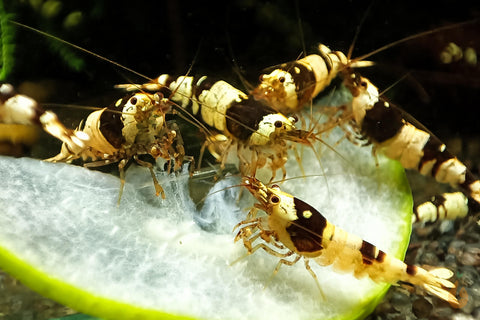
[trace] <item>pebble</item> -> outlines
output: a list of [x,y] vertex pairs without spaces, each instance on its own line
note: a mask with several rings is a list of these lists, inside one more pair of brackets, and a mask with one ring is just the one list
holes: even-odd
[[475,303],[475,307],[480,307],[480,282],[479,284],[478,281],[470,287],[470,290],[473,296],[472,295],[472,299],[474,299]]
[[402,313],[398,313],[400,314],[392,314],[388,316],[388,319],[391,320],[410,320],[410,318],[406,315]]
[[465,248],[466,242],[462,240],[455,240],[450,243],[450,244],[447,251],[449,253],[447,254],[452,254],[456,256],[457,257],[459,257],[463,251],[464,246]]
[[471,314],[474,319],[480,319],[480,307],[476,307],[473,311],[472,314]]
[[410,297],[402,291],[407,291],[405,290],[400,291],[401,289],[393,291],[390,301],[394,310],[404,313],[410,312],[411,308],[411,304]]
[[416,317],[421,318],[428,318],[432,311],[433,307],[433,305],[424,297],[419,297],[419,298],[414,301],[413,300],[412,306],[413,312]]
[[439,265],[439,259],[435,253],[433,252],[425,252],[420,256],[419,260],[419,264],[432,266],[436,266]]
[[434,308],[431,314],[430,319],[435,320],[444,320],[451,319],[451,317],[454,311],[453,310],[451,307],[442,307],[440,308]]
[[447,269],[448,268],[454,272],[457,270],[457,257],[453,254],[448,254],[446,255],[445,256],[444,265]]
[[462,254],[459,258],[459,263],[469,266],[479,266],[480,264],[480,246],[477,242],[477,244],[467,245],[464,249],[463,253]]
[[450,220],[445,220],[440,223],[439,230],[442,234],[445,233],[451,232],[454,228],[454,221]]
[[478,272],[474,267],[470,266],[466,265],[468,266],[462,266],[459,268],[457,277],[459,281],[459,286],[463,286],[468,287],[472,286],[475,283],[479,281],[479,276]]
[[460,309],[463,313],[467,314],[471,314],[475,308],[475,300],[474,295],[470,289],[471,288],[466,288],[466,292],[468,297],[467,303]]

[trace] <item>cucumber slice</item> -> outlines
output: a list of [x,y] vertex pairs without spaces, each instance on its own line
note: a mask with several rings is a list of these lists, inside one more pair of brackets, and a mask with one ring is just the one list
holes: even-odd
[[[291,267],[285,266],[269,281],[278,259],[261,250],[231,265],[230,264],[247,253],[241,243],[233,243],[233,226],[243,219],[253,199],[245,192],[241,202],[237,204],[238,188],[231,188],[207,197],[202,209],[198,211],[188,192],[188,173],[177,176],[158,173],[158,178],[167,195],[166,201],[155,197],[150,175],[145,168],[131,167],[127,172],[127,181],[120,206],[116,205],[120,181],[113,176],[66,164],[53,164],[27,158],[19,159],[0,157],[0,177],[3,186],[0,195],[0,267],[40,293],[84,313],[106,319],[349,319],[366,317],[388,289],[388,284],[375,284],[369,279],[359,280],[348,274],[339,274],[330,268],[310,263],[318,278],[327,299],[322,300],[314,281],[301,262]],[[386,252],[402,258],[406,250],[411,229],[412,198],[404,172],[398,163],[379,157],[377,168],[368,148],[360,148],[344,140],[336,149],[343,158],[324,147],[320,148],[324,177],[316,159],[308,148],[299,148],[306,174],[318,176],[287,180],[281,187],[314,206],[335,224],[368,240]],[[287,170],[291,177],[302,175],[292,153]],[[240,177],[230,177],[219,182],[212,190],[238,183]],[[331,141],[336,141],[343,133],[332,134]]]

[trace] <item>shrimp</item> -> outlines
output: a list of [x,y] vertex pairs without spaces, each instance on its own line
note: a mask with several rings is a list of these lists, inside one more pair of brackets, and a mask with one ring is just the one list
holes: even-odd
[[[400,161],[404,168],[417,170],[421,175],[431,175],[438,183],[447,183],[463,192],[465,196],[470,197],[480,204],[480,181],[464,164],[448,151],[447,147],[433,134],[414,119],[381,96],[377,88],[367,79],[353,72],[347,85],[354,96],[346,112],[350,112],[353,118],[352,128],[361,137],[374,145],[374,152],[380,151],[389,158]],[[451,203],[463,207],[462,211],[468,210],[467,206],[468,202],[463,200],[453,202],[441,203],[446,206]],[[457,214],[458,218],[463,214]],[[456,194],[455,198],[460,197]],[[454,211],[453,207],[450,211]]]
[[[373,144],[375,150],[383,153],[389,158],[400,161],[404,168],[416,170],[423,175],[431,175],[440,183],[447,183],[463,192],[463,197],[457,194],[448,197],[457,199],[457,201],[442,202],[443,208],[451,213],[449,217],[462,217],[468,209],[468,196],[480,204],[480,181],[467,168],[462,162],[449,152],[446,145],[410,115],[381,96],[377,87],[369,80],[352,69],[372,65],[367,61],[361,60],[371,54],[352,60],[340,51],[332,51],[324,45],[319,44],[319,54],[310,55],[300,60],[281,64],[269,74],[260,75],[260,84],[250,93],[254,98],[264,101],[276,109],[286,113],[295,112],[311,101],[330,84],[337,75],[351,96],[346,104],[324,112],[332,114],[325,127],[339,126],[346,132],[346,136],[352,143],[365,145]],[[373,52],[374,53],[412,38],[407,37]],[[430,208],[430,213],[424,212],[417,216],[421,217],[433,216]],[[421,212],[432,205],[431,201],[429,206],[419,206]],[[444,29],[446,27],[420,34],[414,37]],[[437,217],[447,217],[440,213]]]
[[[239,228],[235,241],[241,240],[249,253],[253,253],[260,248],[273,255],[281,258],[278,263],[274,273],[278,271],[282,264],[293,265],[303,257],[306,268],[320,287],[317,277],[309,264],[310,259],[322,266],[332,265],[335,270],[341,272],[353,272],[355,277],[360,278],[367,276],[375,282],[385,282],[393,284],[400,282],[407,282],[421,288],[427,292],[448,302],[453,306],[458,307],[459,303],[456,297],[448,291],[456,286],[448,280],[454,273],[445,268],[436,268],[428,271],[418,266],[409,265],[389,255],[372,244],[331,224],[322,214],[310,205],[295,197],[280,190],[278,186],[267,187],[257,179],[250,177],[243,177],[242,183],[258,202],[248,215],[246,220],[239,223],[235,228]],[[267,216],[256,217],[258,209],[266,212]]]
[[118,100],[113,104],[105,108],[92,112],[87,118],[84,125],[78,128],[75,132],[85,134],[91,137],[88,143],[74,148],[64,143],[59,154],[46,160],[52,162],[71,162],[76,159],[83,158],[86,167],[102,166],[111,163],[118,162],[121,184],[118,202],[120,201],[125,181],[125,167],[132,158],[140,165],[146,167],[150,170],[157,196],[161,194],[162,198],[166,197],[163,189],[158,182],[154,173],[152,164],[139,159],[139,155],[146,154],[151,155],[154,159],[161,158],[169,161],[173,159],[175,172],[180,169],[185,157],[185,151],[178,127],[175,123],[167,123],[164,116],[171,108],[169,101],[160,93],[153,94],[145,93],[134,93]]
[[[142,85],[131,84],[117,85],[116,87],[125,89],[130,91],[138,89],[152,91],[169,88],[171,92],[170,98],[192,114],[202,126],[208,129],[207,144],[223,143],[221,154],[216,153],[214,148],[210,148],[212,154],[224,165],[230,150],[235,146],[240,162],[240,170],[243,174],[255,176],[257,169],[268,166],[271,172],[271,181],[275,178],[277,170],[281,170],[285,179],[286,174],[285,165],[287,159],[288,141],[303,144],[313,148],[313,143],[317,140],[316,135],[309,131],[295,129],[296,117],[288,117],[259,101],[252,98],[223,80],[211,81],[205,76],[200,77],[182,76],[176,78],[164,73],[150,82]],[[219,134],[214,134],[211,130]]]
[[2,83],[0,86],[0,122],[7,124],[16,124],[37,126],[41,126],[44,131],[63,142],[66,147],[71,149],[84,148],[90,137],[85,133],[68,129],[62,124],[55,113],[51,111],[43,109],[38,102],[28,96],[17,93],[13,86],[7,83]]

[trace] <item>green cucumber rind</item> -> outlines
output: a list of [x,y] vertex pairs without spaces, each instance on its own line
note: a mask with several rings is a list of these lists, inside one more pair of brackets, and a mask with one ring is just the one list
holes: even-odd
[[104,319],[142,319],[146,320],[161,319],[189,320],[193,318],[177,315],[173,315],[157,310],[141,308],[127,303],[118,302],[105,297],[97,296],[91,292],[85,291],[49,275],[24,262],[13,253],[0,246],[0,268],[19,280],[28,287],[46,297],[56,301],[78,311],[97,317]]

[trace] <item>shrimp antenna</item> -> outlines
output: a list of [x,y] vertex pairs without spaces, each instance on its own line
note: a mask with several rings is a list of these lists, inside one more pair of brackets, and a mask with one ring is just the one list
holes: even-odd
[[235,74],[239,77],[242,84],[246,89],[248,91],[249,91],[253,90],[254,86],[248,81],[242,73],[239,65],[236,58],[235,57],[231,40],[231,38],[228,32],[226,30],[226,38],[228,46],[229,54],[231,58],[231,62],[233,63],[233,70]]
[[195,64],[197,60],[201,50],[201,48],[203,44],[204,39],[205,38],[201,37],[198,43],[196,51],[190,64],[187,70],[186,75],[189,75],[193,69],[193,67]]
[[299,2],[300,1],[296,0],[295,3],[295,7],[297,18],[298,24],[299,34],[301,38],[302,44],[303,56],[306,56],[306,47],[304,35],[303,30],[302,21],[300,13]]
[[391,84],[385,89],[381,92],[380,91],[379,96],[383,96],[383,95],[394,87],[398,84],[405,79],[410,76],[410,72],[408,72],[405,74],[394,82],[394,83]]
[[478,23],[480,20],[479,18],[474,19],[458,23],[446,25],[446,26],[436,28],[432,30],[429,30],[406,37],[388,44],[381,47],[371,52],[351,60],[355,61],[360,61],[385,50],[402,43],[415,39],[419,38],[446,30],[448,30],[471,24]]
[[204,202],[209,197],[214,195],[215,194],[231,189],[246,186],[242,183],[240,183],[238,184],[232,185],[225,187],[221,189],[210,192],[197,202],[195,205],[198,205]]
[[357,27],[355,32],[354,37],[348,51],[347,55],[347,59],[350,60],[357,40],[362,26],[363,26],[366,19],[368,15],[372,8],[375,1],[373,0],[372,0],[370,4],[364,14],[360,22]]

